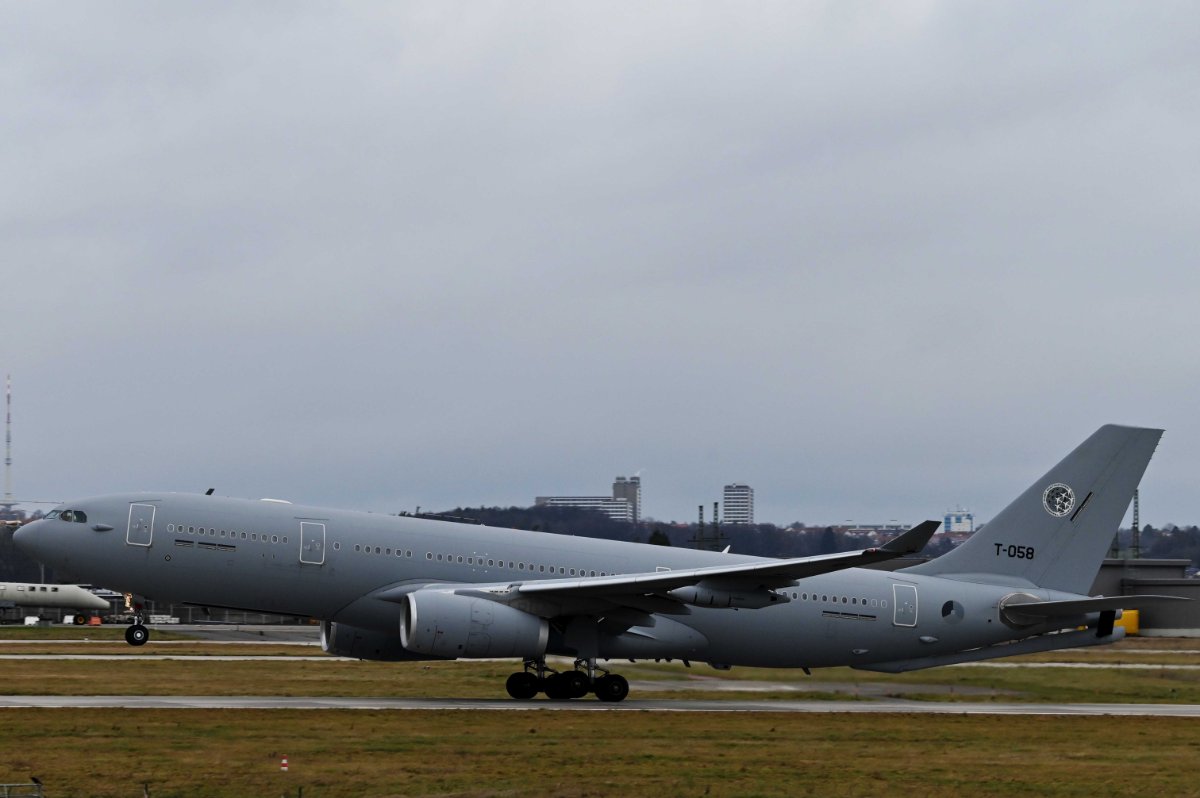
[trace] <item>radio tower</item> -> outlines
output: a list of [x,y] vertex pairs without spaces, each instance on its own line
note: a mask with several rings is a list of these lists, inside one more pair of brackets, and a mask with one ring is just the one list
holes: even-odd
[[4,465],[5,469],[5,481],[4,500],[2,504],[6,512],[11,510],[14,503],[12,499],[11,468],[12,463],[11,452],[12,441],[11,428],[11,375],[6,375],[6,444]]

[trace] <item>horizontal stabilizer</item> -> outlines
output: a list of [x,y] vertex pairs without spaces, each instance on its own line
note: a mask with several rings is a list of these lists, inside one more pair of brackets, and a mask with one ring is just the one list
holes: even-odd
[[1161,595],[1138,595],[1130,596],[1093,597],[1093,598],[1007,604],[1001,609],[1007,619],[1018,624],[1029,624],[1053,618],[1080,616],[1098,612],[1151,607],[1181,601],[1192,601],[1184,597]]

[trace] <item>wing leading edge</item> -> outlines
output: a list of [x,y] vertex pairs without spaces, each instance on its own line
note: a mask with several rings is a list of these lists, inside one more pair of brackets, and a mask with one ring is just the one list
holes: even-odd
[[525,597],[568,599],[575,598],[602,598],[611,599],[623,596],[655,594],[668,595],[677,590],[705,585],[728,591],[766,590],[787,585],[796,580],[836,571],[880,562],[921,551],[941,523],[937,521],[925,521],[881,546],[863,550],[810,557],[726,565],[648,573],[639,573],[577,579],[532,581],[513,586],[513,592]]

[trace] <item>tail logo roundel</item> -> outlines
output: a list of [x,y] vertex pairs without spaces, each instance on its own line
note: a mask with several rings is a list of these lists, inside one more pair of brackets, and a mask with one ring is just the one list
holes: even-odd
[[1046,488],[1043,495],[1043,505],[1049,514],[1056,517],[1062,517],[1071,511],[1075,502],[1075,495],[1072,489],[1063,483],[1055,483]]

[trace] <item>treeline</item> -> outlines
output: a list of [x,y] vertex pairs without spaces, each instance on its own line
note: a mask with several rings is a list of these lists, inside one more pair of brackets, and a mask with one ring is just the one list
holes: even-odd
[[[1171,526],[1167,528],[1159,529],[1149,526],[1143,527],[1140,534],[1140,554],[1141,558],[1168,559],[1189,559],[1194,567],[1200,567],[1200,527],[1193,525],[1186,527]],[[1132,530],[1122,529],[1118,534],[1122,557],[1132,549]]]
[[[712,545],[713,527],[706,525],[702,535],[698,524],[676,524],[648,521],[636,525],[611,519],[598,511],[579,508],[534,506],[501,508],[497,507],[455,508],[438,515],[472,520],[486,525],[612,540],[698,548],[696,541],[702,536]],[[810,528],[798,531],[769,524],[739,525],[720,525],[716,548],[731,547],[731,551],[742,554],[785,558],[811,556],[866,548],[876,544],[867,535],[846,533],[832,527]],[[926,548],[925,555],[938,556],[950,548],[949,541],[934,540]]]

